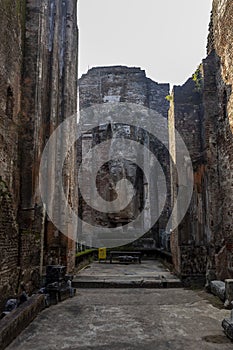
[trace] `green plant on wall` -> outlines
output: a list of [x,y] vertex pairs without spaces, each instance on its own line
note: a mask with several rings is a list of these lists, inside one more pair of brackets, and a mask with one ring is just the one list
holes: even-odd
[[172,95],[168,95],[164,98],[166,98],[166,100],[170,102],[173,101],[173,96]]
[[199,91],[201,90],[203,83],[202,68],[202,64],[200,64],[193,75],[192,76],[192,80],[195,82],[196,90]]

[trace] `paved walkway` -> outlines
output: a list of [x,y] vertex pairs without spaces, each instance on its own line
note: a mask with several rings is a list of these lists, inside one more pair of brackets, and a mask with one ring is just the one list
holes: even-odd
[[[230,350],[233,346],[223,332],[221,326],[222,319],[229,316],[229,311],[223,310],[213,306],[209,300],[210,296],[203,292],[197,292],[181,288],[167,289],[143,289],[139,288],[123,289],[96,289],[90,288],[88,289],[78,289],[77,296],[64,302],[43,311],[34,321],[11,345],[7,350],[116,350],[209,350]],[[76,281],[84,280],[89,281],[102,281],[122,283],[123,280],[127,282],[144,281],[158,281],[163,280],[180,282],[177,278],[168,271],[161,263],[153,261],[146,261],[141,264],[123,264],[95,263],[84,269],[76,276]]]
[[228,350],[232,349],[233,345],[225,336],[221,329],[221,322],[223,318],[229,315],[229,311],[219,309],[211,305],[209,301],[205,299],[205,293],[179,289],[80,289],[76,297],[45,310],[34,321],[11,345],[7,350],[121,350]]

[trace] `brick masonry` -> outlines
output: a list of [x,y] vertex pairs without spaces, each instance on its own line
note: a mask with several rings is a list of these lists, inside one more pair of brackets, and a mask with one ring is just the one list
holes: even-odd
[[211,247],[212,247],[209,262],[210,267],[215,269],[217,277],[221,279],[233,277],[233,262],[233,221],[232,217],[233,213],[233,185],[232,181],[233,167],[233,119],[232,115],[233,109],[233,100],[232,85],[233,81],[232,54],[232,49],[233,35],[230,29],[233,23],[233,4],[230,0],[220,1],[213,0],[213,5],[212,18],[208,43],[208,55],[206,60],[204,60],[204,70],[206,78],[204,88],[204,102],[206,113],[205,125],[206,133],[206,146],[208,170],[208,192],[210,196],[209,204],[210,208],[208,219],[210,231]]
[[21,103],[21,75],[23,60],[23,49],[22,45],[23,27],[24,16],[25,16],[24,2],[14,1],[2,1],[0,11],[0,19],[2,32],[0,50],[0,164],[0,233],[0,307],[7,296],[14,295],[18,285],[20,269],[18,264],[19,254],[19,232],[17,219],[20,193],[20,175],[18,157],[18,121],[20,117]]
[[[232,45],[233,39],[231,30],[233,14],[233,5],[231,1],[223,0],[214,0],[211,18],[207,49],[207,57],[203,61],[199,73],[198,80],[196,74],[181,87],[174,87],[173,98],[171,105],[169,118],[172,128],[176,127],[183,137],[189,150],[193,162],[194,172],[194,193],[188,212],[180,226],[172,233],[172,250],[174,262],[177,272],[184,276],[191,275],[207,274],[207,280],[232,278],[233,272],[232,266],[233,252],[232,237],[233,231],[232,208],[233,188],[232,180],[233,166],[233,140],[232,136],[233,128],[232,110],[233,106],[232,83],[233,78],[232,59]],[[171,132],[171,145],[173,152],[177,151],[174,147],[174,139]],[[175,174],[173,174],[173,190],[176,184]],[[173,199],[177,196],[174,189]]]
[[[199,275],[205,274],[206,269],[207,249],[207,241],[208,239],[206,229],[207,225],[206,210],[206,164],[204,150],[204,142],[203,125],[204,121],[202,69],[201,66],[197,72],[197,74],[200,80],[195,81],[191,78],[182,86],[175,86],[173,90],[171,107],[169,113],[170,139],[170,151],[173,156],[180,151],[176,146],[176,141],[174,132],[174,128],[178,131],[185,143],[192,161],[194,176],[194,183],[193,194],[189,208],[184,218],[176,230],[172,233],[171,240],[171,246],[174,264],[177,271],[184,276]],[[177,196],[177,188],[178,184],[175,170],[171,166],[172,190],[172,202],[174,203]],[[186,172],[187,177],[189,169],[187,167]],[[181,186],[186,186],[185,181]]]
[[[72,272],[75,262],[75,242],[62,235],[53,225],[45,213],[41,200],[38,185],[40,160],[44,145],[53,131],[64,119],[77,112],[77,64],[78,52],[77,5],[75,0],[65,0],[57,2],[53,0],[29,1],[5,0],[1,2],[0,15],[1,28],[0,65],[0,202],[0,309],[6,298],[17,294],[20,282],[24,282],[29,293],[38,288],[43,265],[50,263],[61,263],[67,265],[68,271]],[[75,191],[76,171],[76,151],[73,147],[70,152],[63,170],[64,176],[64,187],[67,198],[72,198],[71,206],[76,207],[76,201],[72,195]],[[51,195],[55,204],[55,210],[59,210],[59,202],[56,197],[56,177],[49,183]],[[62,146],[58,145],[57,153]]]
[[[169,104],[166,97],[169,93],[169,84],[159,84],[146,77],[145,72],[139,68],[135,67],[114,66],[112,67],[98,67],[90,69],[87,74],[83,75],[79,81],[80,105],[81,110],[97,104],[110,104],[113,102],[118,102],[122,103],[126,102],[136,104],[147,107],[158,112],[163,116],[167,124],[167,116]],[[97,185],[100,194],[108,200],[114,198],[114,189],[109,189],[109,183],[113,186],[124,176],[128,178],[137,190],[137,194],[133,201],[123,210],[119,213],[115,214],[98,212],[89,206],[81,199],[81,211],[83,220],[95,226],[114,227],[120,226],[131,221],[137,217],[145,204],[146,183],[148,182],[143,175],[135,165],[122,159],[118,161],[113,161],[100,170]],[[168,154],[158,141],[154,139],[142,129],[140,130],[127,124],[128,120],[125,121],[125,125],[115,125],[114,120],[110,123],[106,118],[106,124],[101,126],[97,129],[83,135],[82,142],[82,154],[79,153],[79,164],[89,148],[108,139],[113,140],[109,152],[113,156],[116,151],[114,148],[114,139],[120,137],[137,141],[141,140],[144,145],[156,153],[165,173],[169,176],[169,159]],[[164,232],[166,223],[167,209],[169,205],[170,195],[168,194],[166,209],[163,213],[160,220],[159,225],[156,226],[141,239],[134,242],[134,246],[154,249],[159,240],[159,230]],[[152,208],[153,204],[151,200],[144,214],[149,218],[152,214]],[[158,192],[158,189],[153,178],[154,187],[153,191]],[[87,186],[86,191],[90,191],[89,198],[91,199],[91,189]],[[150,167],[145,158],[144,161],[146,167]],[[137,162],[138,155],[135,153],[135,162]],[[124,142],[122,141],[122,150],[124,147]],[[85,120],[82,121],[85,127]]]

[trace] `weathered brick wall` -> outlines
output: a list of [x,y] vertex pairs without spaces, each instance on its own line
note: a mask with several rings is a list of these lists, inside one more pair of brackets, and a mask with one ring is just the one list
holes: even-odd
[[[16,293],[20,282],[24,281],[29,292],[38,287],[42,264],[53,263],[61,263],[67,265],[67,270],[71,271],[74,267],[75,261],[75,242],[62,234],[56,229],[46,216],[45,209],[42,204],[38,187],[40,159],[46,142],[53,131],[61,122],[77,111],[77,62],[78,52],[77,7],[76,0],[65,0],[61,1],[49,0],[8,1],[2,0],[0,8],[1,35],[0,60],[0,214],[0,309],[6,298]],[[75,190],[76,172],[76,151],[73,147],[68,154],[63,171],[64,177],[64,187],[67,199],[73,207],[77,207],[76,202],[77,196],[72,196]],[[51,197],[54,198],[55,210],[59,210],[59,202],[55,196],[56,177],[47,176]],[[69,137],[61,141],[54,153],[53,163],[58,151],[62,151],[64,143],[68,141]],[[71,132],[76,130],[74,125]]]
[[[178,131],[184,142],[189,152],[192,162],[194,173],[194,181],[193,194],[189,208],[184,218],[177,228],[172,234],[171,245],[174,265],[177,272],[183,276],[200,275],[205,274],[207,257],[206,216],[206,185],[203,124],[204,116],[202,90],[202,68],[196,74],[196,80],[191,78],[182,86],[175,86],[173,92],[171,105],[169,115],[170,137],[170,146],[171,154],[176,157],[177,153],[182,152],[177,146],[174,132],[174,128]],[[171,166],[172,174],[172,203],[176,200],[178,181],[175,168]],[[186,183],[182,183],[181,186],[186,186]]]
[[[146,77],[145,72],[139,68],[130,68],[122,66],[116,66],[114,67],[98,67],[90,69],[87,74],[83,75],[79,82],[80,100],[80,108],[84,109],[97,104],[116,102],[127,102],[141,105],[157,111],[165,118],[167,118],[168,108],[169,104],[165,97],[169,94],[169,84],[159,84]],[[95,225],[111,227],[115,227],[129,222],[137,217],[144,204],[145,190],[144,180],[142,175],[134,164],[130,164],[124,161],[119,161],[118,165],[114,162],[100,172],[98,183],[99,192],[106,198],[111,197],[111,193],[106,194],[106,190],[109,186],[109,181],[115,183],[121,179],[124,173],[137,190],[137,196],[127,208],[119,213],[115,214],[104,214],[94,210],[82,202],[82,215],[83,219]],[[168,154],[158,141],[154,139],[142,130],[127,126],[127,119],[125,126],[110,124],[106,121],[106,127],[102,126],[90,134],[84,135],[82,142],[83,155],[86,153],[88,148],[107,139],[113,139],[119,137],[131,139],[138,141],[141,138],[146,146],[156,153],[159,161],[168,177],[169,177],[169,159]],[[159,229],[164,231],[167,220],[167,208],[170,204],[170,187],[168,186],[168,194],[166,206],[159,222],[148,235],[144,236],[143,240],[138,240],[135,245],[154,248],[155,244],[159,245]],[[148,217],[153,216],[153,211],[151,205],[148,209]],[[159,189],[153,188],[155,198]],[[114,153],[114,140],[110,152]],[[91,188],[85,190],[90,192],[89,197],[91,197]],[[137,163],[137,154],[135,154],[135,163]],[[144,166],[149,167],[149,163]]]
[[[200,96],[200,101],[194,101],[195,93],[188,89],[186,84],[182,87],[174,88],[174,105],[170,114],[172,125],[177,127],[184,139],[192,157],[194,168],[194,195],[188,213],[179,227],[173,234],[173,255],[176,268],[180,273],[193,275],[207,272],[207,278],[214,278],[223,279],[233,277],[233,222],[232,218],[233,208],[232,200],[233,194],[232,176],[233,172],[233,120],[232,116],[233,106],[233,95],[232,91],[233,73],[232,43],[233,39],[232,29],[233,21],[233,3],[229,0],[214,0],[207,47],[208,53],[207,58],[203,60],[203,90]],[[199,126],[195,122],[199,107],[201,117]],[[186,101],[182,105],[182,101],[176,96],[177,90]]]
[[232,66],[233,62],[232,52],[233,34],[231,29],[233,24],[233,3],[229,0],[214,0],[213,5],[212,18],[208,43],[208,56],[204,63],[204,80],[205,84],[204,89],[205,116],[206,146],[208,170],[208,196],[210,237],[211,241],[210,248],[209,269],[215,269],[218,278],[232,278],[233,274],[232,262],[233,260],[233,204],[232,200],[233,196],[233,186],[232,182],[233,166],[233,119],[232,115],[233,109],[233,95],[232,91],[233,75],[233,70]]
[[110,102],[114,100],[120,102],[128,102],[142,105],[152,109],[155,109],[167,118],[168,102],[165,98],[169,91],[169,84],[159,84],[146,77],[145,71],[138,68],[132,68],[121,66],[116,66],[114,67],[98,67],[90,69],[87,74],[83,75],[79,82],[80,90],[80,108],[83,109],[98,103]]
[[6,298],[10,295],[14,295],[17,289],[18,285],[19,278],[18,261],[18,248],[19,240],[18,227],[15,213],[13,207],[13,200],[12,195],[5,183],[2,181],[0,181],[0,245],[0,260],[1,264],[0,271],[0,291],[1,295],[0,302],[0,310]]
[[[45,215],[42,205],[38,186],[39,178],[39,167],[42,152],[46,142],[50,135],[62,121],[77,112],[77,52],[78,42],[76,6],[76,1],[72,0],[56,1],[52,0],[39,2],[32,0],[27,2],[26,33],[23,79],[23,93],[20,144],[22,186],[21,191],[20,229],[21,237],[21,261],[26,270],[31,270],[31,266],[40,266],[44,255],[44,264],[53,263],[66,264],[69,272],[73,269],[75,260],[75,243],[59,232]],[[76,159],[74,148],[70,153],[63,171],[64,175],[64,187],[67,195],[73,199],[72,194],[75,189],[75,169]],[[49,170],[48,181],[48,190],[54,204],[54,211],[59,211],[60,198],[56,186],[56,175],[53,171]],[[50,165],[54,163],[57,156],[62,151],[63,143],[69,140],[61,140],[54,152],[53,158],[49,160]],[[45,250],[41,253],[41,238],[45,243]],[[45,230],[45,237],[40,236]]]
[[18,263],[19,235],[18,236],[17,212],[19,201],[19,179],[18,156],[18,122],[20,118],[21,88],[21,78],[23,47],[22,37],[23,33],[24,12],[24,1],[15,0],[11,1],[1,1],[0,12],[1,34],[0,57],[0,309],[5,299],[10,295],[14,295],[17,288],[19,276]]

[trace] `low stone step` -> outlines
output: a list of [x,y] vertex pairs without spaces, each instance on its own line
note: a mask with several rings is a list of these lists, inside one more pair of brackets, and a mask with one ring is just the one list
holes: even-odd
[[113,278],[109,279],[93,278],[89,278],[80,277],[73,280],[72,285],[75,288],[182,288],[183,286],[181,281],[177,279],[146,279],[148,278],[142,279],[133,279],[117,278],[113,279]]

